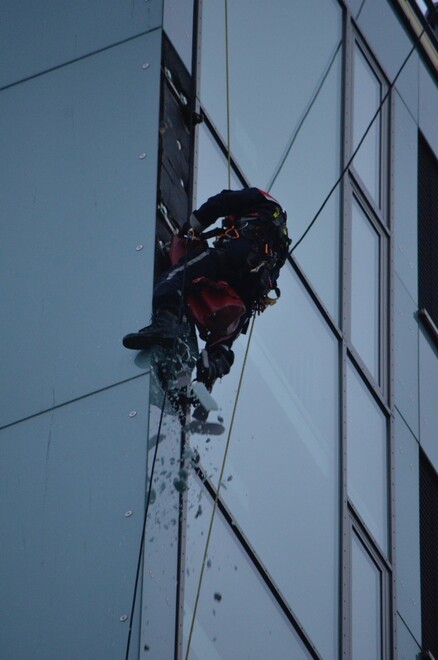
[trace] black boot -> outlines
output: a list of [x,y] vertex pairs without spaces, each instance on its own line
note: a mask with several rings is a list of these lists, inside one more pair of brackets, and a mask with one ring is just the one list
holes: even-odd
[[159,345],[163,347],[172,347],[177,336],[179,327],[178,318],[174,313],[166,309],[161,309],[152,314],[152,323],[148,326],[135,333],[127,334],[123,339],[123,344],[125,348],[137,350],[145,349],[154,345]]

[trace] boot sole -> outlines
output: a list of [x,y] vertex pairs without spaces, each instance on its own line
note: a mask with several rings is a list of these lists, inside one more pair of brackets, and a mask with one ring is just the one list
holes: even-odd
[[128,335],[123,338],[123,347],[134,350],[143,350],[151,347],[155,345],[163,346],[161,347],[165,348],[170,348],[173,346],[174,338],[168,338],[158,337],[154,340],[146,338],[140,334],[135,333]]

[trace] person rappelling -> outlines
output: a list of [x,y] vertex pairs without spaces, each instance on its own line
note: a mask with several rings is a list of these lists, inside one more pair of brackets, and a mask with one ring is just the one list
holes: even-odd
[[[288,236],[286,212],[271,195],[255,187],[236,191],[225,190],[211,197],[191,214],[189,221],[182,226],[178,237],[184,241],[186,254],[175,263],[176,258],[171,256],[174,265],[160,276],[154,289],[152,307],[152,321],[150,325],[124,337],[123,344],[127,349],[140,350],[156,345],[169,349],[173,346],[183,319],[181,313],[195,323],[202,339],[207,343],[196,364],[196,377],[210,392],[217,379],[229,373],[234,360],[232,345],[239,334],[245,331],[252,315],[265,309],[277,299],[269,297],[270,291],[280,294],[277,284],[280,270],[287,258],[291,241]],[[202,232],[222,217],[222,227],[206,234]],[[215,236],[213,247],[209,247],[205,239],[210,234]]]

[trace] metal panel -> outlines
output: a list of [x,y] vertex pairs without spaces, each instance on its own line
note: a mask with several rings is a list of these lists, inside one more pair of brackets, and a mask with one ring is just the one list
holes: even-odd
[[1,432],[0,484],[2,557],[0,565],[0,638],[3,658],[31,658],[35,660],[94,660],[101,658],[118,660],[124,655],[133,586],[144,507],[148,418],[148,376],[136,379],[10,427]]
[[418,439],[418,405],[418,325],[415,317],[417,309],[416,305],[405,288],[398,276],[395,276],[395,304],[394,323],[395,345],[394,382],[394,398],[396,406],[414,435]]
[[110,45],[130,38],[162,25],[162,8],[163,0],[76,0],[72,2],[65,0],[3,0],[0,27],[0,88],[72,61]]
[[157,31],[2,92],[0,148],[4,164],[3,221],[0,252],[0,279],[4,284],[2,311],[5,320],[1,332],[2,372],[10,374],[0,414],[0,424],[7,424],[139,374],[134,355],[121,347],[121,336],[148,322],[153,272],[153,236],[155,223],[161,33]]
[[394,249],[395,269],[414,302],[418,301],[418,288],[417,205],[417,154],[418,128],[398,95],[395,96],[394,167],[394,189],[393,193],[394,215],[394,236],[395,242]]
[[397,587],[398,610],[417,640],[421,643],[421,612],[419,522],[419,468],[418,443],[411,433],[401,417],[396,412],[395,419],[395,455],[396,487],[395,491],[396,501],[396,525]]

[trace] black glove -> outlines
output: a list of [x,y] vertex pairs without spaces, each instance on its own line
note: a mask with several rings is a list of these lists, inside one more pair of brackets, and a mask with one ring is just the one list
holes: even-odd
[[202,351],[201,355],[197,362],[197,380],[205,385],[210,392],[216,379],[228,374],[234,361],[234,353],[228,346],[220,345],[207,350]]

